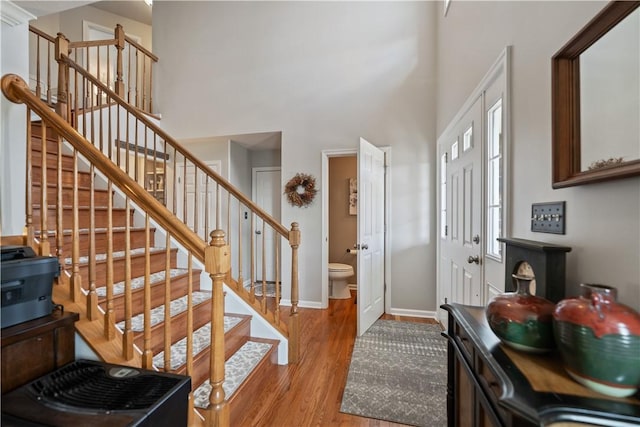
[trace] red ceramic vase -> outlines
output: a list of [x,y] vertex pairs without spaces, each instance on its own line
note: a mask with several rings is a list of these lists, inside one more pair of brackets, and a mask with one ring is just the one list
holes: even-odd
[[517,291],[501,294],[491,300],[486,309],[487,322],[494,333],[507,345],[518,350],[534,353],[540,353],[549,351],[555,348],[553,335],[552,316],[555,305],[550,301],[538,296],[532,295],[529,290],[533,277],[513,274],[513,276],[517,283]]
[[595,391],[614,397],[626,397],[634,394],[640,384],[640,314],[629,307],[616,301],[617,295],[616,289],[608,286],[595,284],[581,284],[581,296],[563,300],[558,303],[553,315],[554,335],[564,363],[565,370],[578,382]]

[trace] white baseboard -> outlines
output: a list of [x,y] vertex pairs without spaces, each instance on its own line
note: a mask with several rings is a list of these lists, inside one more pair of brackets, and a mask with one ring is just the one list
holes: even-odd
[[[306,308],[321,309],[323,308],[320,302],[316,301],[310,301],[300,300],[298,304],[298,307],[302,308]],[[281,299],[281,305],[290,307],[292,302],[288,299]]]
[[388,314],[402,316],[414,317],[427,318],[431,318],[438,321],[437,312],[432,311],[416,310],[403,309],[391,308]]

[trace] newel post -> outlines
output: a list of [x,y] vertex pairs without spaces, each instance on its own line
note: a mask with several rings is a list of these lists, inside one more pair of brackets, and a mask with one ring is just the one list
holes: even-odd
[[228,403],[225,399],[223,384],[225,378],[224,365],[225,361],[224,340],[224,303],[223,282],[230,268],[230,248],[225,242],[225,232],[218,229],[210,233],[211,241],[205,249],[205,268],[212,281],[211,343],[210,360],[210,379],[211,390],[206,418],[208,427],[227,427],[230,423],[230,413]]
[[125,33],[122,26],[118,23],[114,31],[116,43],[115,47],[117,52],[116,75],[115,90],[116,94],[125,99],[125,89],[123,79],[123,52],[125,45]]
[[289,235],[289,241],[292,251],[291,274],[291,308],[289,320],[289,326],[288,355],[289,363],[297,363],[299,359],[300,327],[300,322],[298,309],[299,295],[298,270],[298,248],[300,244],[300,240],[301,236],[298,223],[293,221]]
[[55,59],[58,63],[58,87],[56,107],[56,113],[66,120],[68,119],[67,114],[68,86],[68,65],[63,59],[68,56],[69,50],[69,41],[62,33],[58,33],[55,42],[55,52],[54,50]]

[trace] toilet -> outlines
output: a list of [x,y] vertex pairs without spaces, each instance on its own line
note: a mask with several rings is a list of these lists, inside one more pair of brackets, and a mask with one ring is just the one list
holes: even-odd
[[347,279],[354,275],[353,267],[351,265],[338,263],[328,263],[328,272],[330,287],[330,298],[337,299],[344,299],[351,298],[351,294],[348,285]]

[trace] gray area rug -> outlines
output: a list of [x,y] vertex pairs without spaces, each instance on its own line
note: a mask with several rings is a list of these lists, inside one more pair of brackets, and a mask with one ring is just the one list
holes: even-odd
[[447,341],[440,335],[441,329],[439,325],[392,321],[388,320],[378,320],[363,336],[356,339],[340,411],[345,413],[410,425],[427,427],[446,426]]

